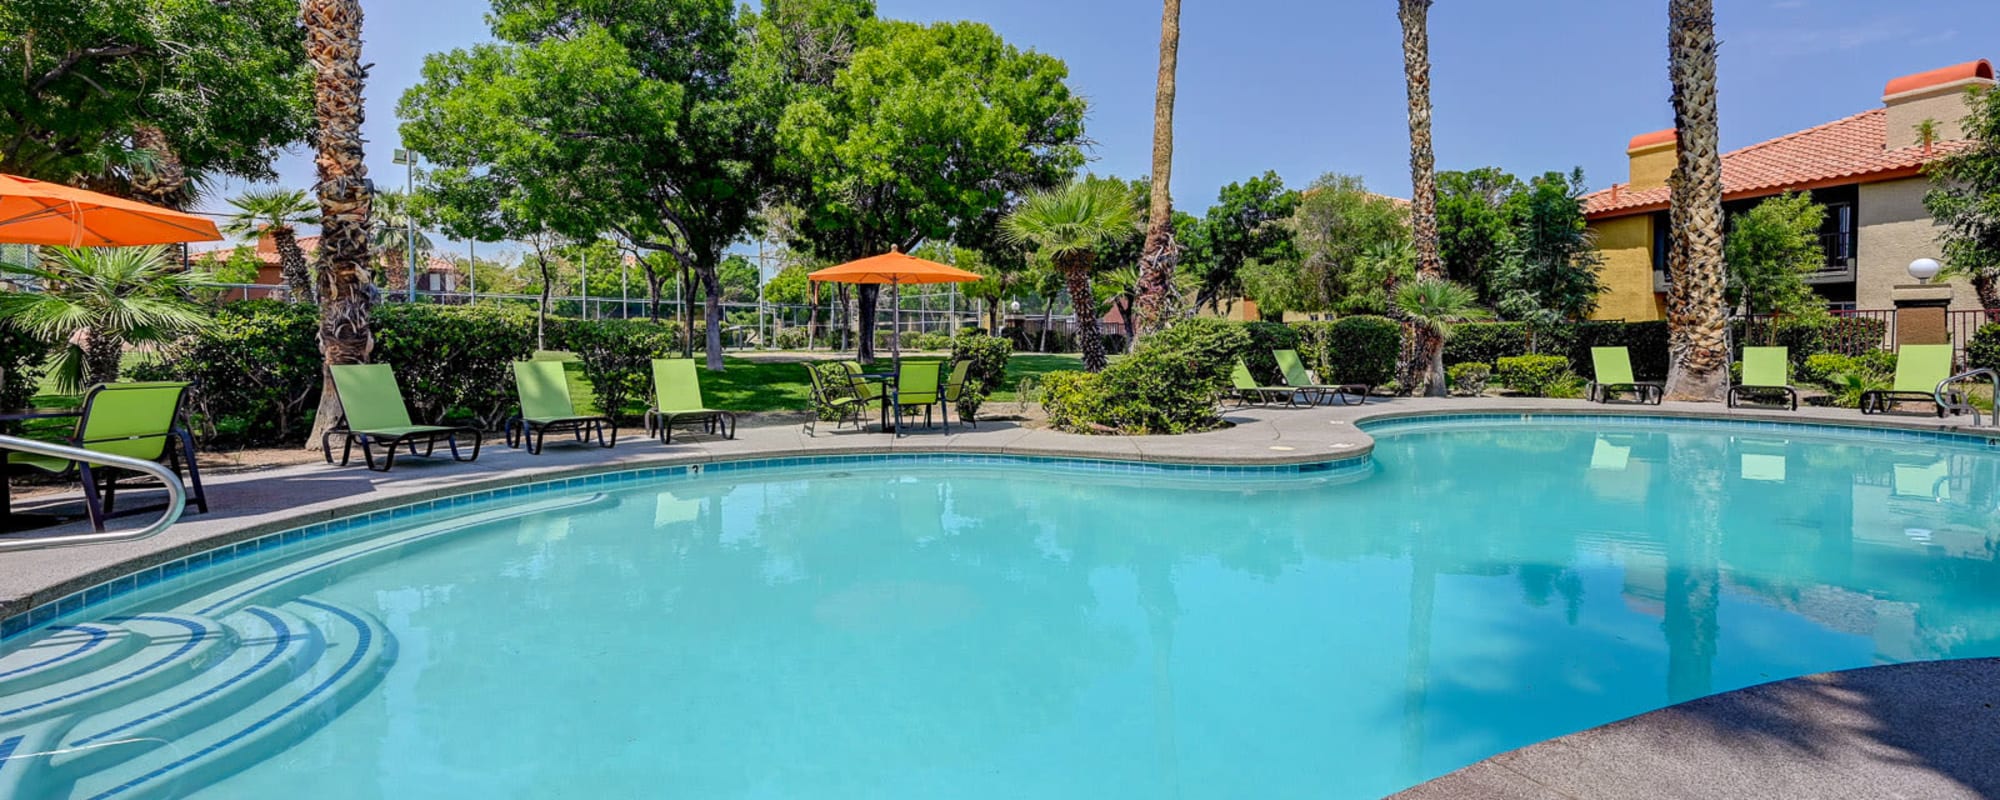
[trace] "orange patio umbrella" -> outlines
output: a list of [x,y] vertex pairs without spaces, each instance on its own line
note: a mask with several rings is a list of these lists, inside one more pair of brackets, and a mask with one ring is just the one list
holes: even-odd
[[67,246],[114,247],[219,240],[223,238],[213,222],[203,217],[81,189],[0,173],[0,243]]
[[859,284],[890,284],[894,300],[892,306],[896,336],[892,338],[892,358],[899,369],[900,363],[900,317],[899,286],[905,284],[974,283],[983,279],[981,275],[951,266],[908,255],[892,248],[891,252],[812,272],[808,277],[813,281]]

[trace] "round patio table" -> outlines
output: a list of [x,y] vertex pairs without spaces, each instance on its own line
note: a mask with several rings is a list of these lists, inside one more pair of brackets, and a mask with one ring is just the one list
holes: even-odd
[[[38,514],[14,514],[11,508],[11,485],[7,478],[4,461],[0,461],[0,532],[13,532],[41,527],[66,521],[73,518],[69,516]],[[21,421],[44,419],[76,418],[81,416],[82,408],[33,408],[0,410],[0,422]],[[5,448],[0,448],[0,458],[4,458]]]

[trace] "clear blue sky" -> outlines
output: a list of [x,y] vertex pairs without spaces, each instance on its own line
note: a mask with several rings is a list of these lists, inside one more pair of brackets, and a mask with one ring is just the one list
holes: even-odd
[[[1175,205],[1197,213],[1212,202],[1219,186],[1271,169],[1295,187],[1329,171],[1359,174],[1379,193],[1409,195],[1400,34],[1392,0],[1184,0],[1174,172]],[[1435,142],[1440,170],[1495,165],[1523,175],[1582,165],[1593,189],[1626,179],[1624,144],[1634,134],[1669,127],[1664,0],[1438,0],[1431,13]],[[1977,58],[2000,59],[2000,33],[1990,0],[1719,0],[1722,141],[1725,148],[1738,147],[1874,107],[1889,78]],[[879,0],[882,17],[918,20],[972,19],[987,22],[1015,45],[1053,54],[1069,63],[1072,87],[1091,101],[1092,171],[1134,178],[1147,172],[1160,9],[1157,0]],[[394,102],[419,76],[423,55],[486,39],[482,0],[368,0],[364,57],[375,64],[368,90],[369,164],[377,182],[399,186],[404,174],[389,161],[397,140]],[[312,162],[301,150],[279,164],[284,184],[310,186]]]

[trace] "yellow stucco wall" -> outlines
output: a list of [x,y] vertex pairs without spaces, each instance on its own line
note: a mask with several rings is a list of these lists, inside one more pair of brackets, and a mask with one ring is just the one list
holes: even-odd
[[[1930,187],[1930,182],[1922,177],[1860,185],[1858,207],[1856,304],[1861,309],[1887,309],[1893,307],[1892,290],[1895,285],[1915,283],[1908,274],[1907,265],[1915,259],[1927,257],[1942,260],[1941,248],[1936,239],[1937,229],[1923,205],[1923,196]],[[1952,310],[1977,310],[1979,305],[1976,293],[1966,281],[1952,281],[1953,291]]]
[[1592,318],[1604,320],[1644,321],[1662,319],[1664,315],[1661,299],[1654,291],[1651,247],[1653,240],[1651,215],[1636,215],[1588,223],[1604,261],[1599,278],[1605,290],[1598,295],[1598,307]]
[[1674,140],[1628,151],[1629,167],[1629,177],[1628,190],[1637,191],[1665,186],[1677,163],[1677,148]]

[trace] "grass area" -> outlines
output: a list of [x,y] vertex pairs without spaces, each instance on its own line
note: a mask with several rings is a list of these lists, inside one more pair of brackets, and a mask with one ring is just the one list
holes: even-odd
[[[704,400],[717,409],[745,412],[805,410],[811,407],[810,380],[803,363],[794,361],[754,361],[726,356],[724,372],[718,373],[701,371]],[[1012,402],[1017,399],[1015,390],[1021,377],[1042,375],[1052,371],[1081,369],[1081,358],[1076,355],[1021,354],[1011,357],[1006,383],[990,396],[993,401]]]

